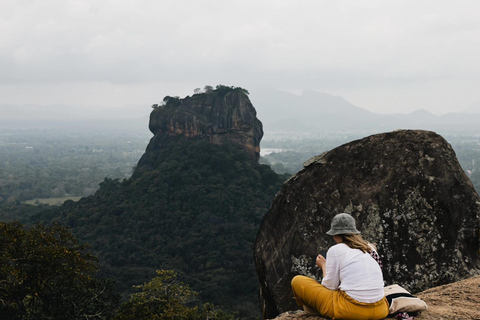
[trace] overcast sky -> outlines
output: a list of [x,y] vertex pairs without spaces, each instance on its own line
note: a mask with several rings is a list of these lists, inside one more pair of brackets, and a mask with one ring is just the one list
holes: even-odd
[[219,84],[243,87],[251,91],[254,106],[254,91],[266,86],[298,93],[306,89],[342,96],[353,104],[375,112],[388,113],[426,109],[437,114],[464,110],[480,100],[480,0],[417,0],[407,1],[381,0],[375,1],[355,0],[239,1],[219,0],[0,0],[0,104],[62,104],[83,105],[85,109],[102,107],[145,106],[146,110],[167,95],[190,96],[195,88]]

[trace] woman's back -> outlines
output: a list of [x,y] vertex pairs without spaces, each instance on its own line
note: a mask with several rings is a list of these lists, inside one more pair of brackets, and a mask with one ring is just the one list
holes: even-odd
[[326,262],[326,273],[322,281],[322,285],[332,290],[340,289],[345,292],[351,297],[360,302],[371,303],[381,300],[384,295],[384,288],[383,277],[381,269],[377,262],[373,259],[369,253],[364,253],[358,249],[353,249],[344,243],[340,243],[333,246],[328,250]]

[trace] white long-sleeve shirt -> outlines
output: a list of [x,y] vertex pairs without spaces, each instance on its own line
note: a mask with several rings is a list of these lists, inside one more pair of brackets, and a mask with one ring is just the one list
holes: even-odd
[[345,292],[352,298],[360,302],[373,303],[381,300],[384,296],[384,287],[382,271],[378,264],[369,253],[364,253],[358,249],[353,249],[342,243],[333,246],[328,250],[326,260],[326,272],[322,281],[322,285],[331,290],[341,290]]

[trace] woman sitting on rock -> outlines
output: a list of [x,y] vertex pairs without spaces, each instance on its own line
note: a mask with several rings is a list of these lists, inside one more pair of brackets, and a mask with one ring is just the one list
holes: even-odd
[[314,279],[299,275],[292,279],[292,287],[294,295],[299,306],[309,313],[319,313],[323,316],[333,319],[360,319],[383,319],[389,314],[389,307],[384,294],[384,285],[381,267],[371,255],[376,255],[374,247],[362,238],[356,227],[354,218],[345,212],[335,216],[331,223],[331,227],[327,234],[332,235],[334,240],[337,244],[329,248],[326,255],[327,259],[321,255],[317,255],[316,262],[317,266],[322,269],[323,277],[321,284]]

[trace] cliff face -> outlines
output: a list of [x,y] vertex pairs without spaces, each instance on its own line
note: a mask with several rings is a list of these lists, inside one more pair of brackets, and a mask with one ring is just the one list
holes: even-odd
[[[255,161],[258,161],[260,153],[260,141],[263,136],[262,123],[256,118],[256,112],[247,95],[243,90],[233,89],[228,92],[220,93],[216,91],[196,95],[182,99],[173,99],[164,106],[157,107],[151,112],[149,127],[154,136],[147,148],[147,153],[155,150],[175,139],[202,139],[216,144],[233,143],[247,151]],[[145,161],[140,161],[139,166],[143,165]]]
[[376,244],[384,261],[384,277],[387,284],[398,283],[415,292],[458,280],[471,274],[479,265],[479,246],[480,198],[460,166],[450,145],[441,137],[433,132],[405,130],[376,135],[346,144],[313,159],[306,164],[305,168],[286,182],[274,200],[270,210],[264,218],[255,242],[255,261],[260,284],[261,300],[264,318],[272,318],[285,311],[298,309],[291,295],[290,281],[294,275],[302,274],[320,279],[320,271],[315,266],[315,258],[320,250],[325,250],[335,243],[326,233],[334,215],[341,212],[351,213],[355,217],[359,228],[366,239]]

